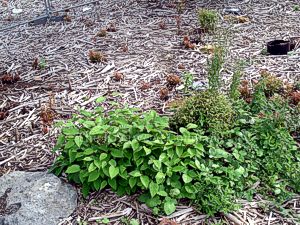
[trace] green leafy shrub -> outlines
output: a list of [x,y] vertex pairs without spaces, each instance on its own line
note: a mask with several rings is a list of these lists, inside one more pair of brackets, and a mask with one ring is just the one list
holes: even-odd
[[170,123],[172,128],[176,131],[181,127],[185,127],[187,124],[192,123],[199,125],[202,128],[208,131],[213,133],[220,132],[229,128],[233,122],[234,114],[231,104],[228,98],[224,95],[220,93],[210,90],[205,90],[207,91],[200,92],[190,97],[186,98],[184,102],[177,110],[171,119]]
[[198,20],[202,28],[203,28],[208,31],[214,31],[216,27],[216,25],[218,21],[218,17],[217,12],[213,11],[215,10],[199,9],[198,12]]
[[238,209],[237,199],[242,198],[251,199],[255,193],[264,194],[268,199],[280,202],[286,201],[292,194],[300,192],[300,148],[291,133],[298,131],[291,124],[298,119],[299,124],[299,106],[290,105],[288,99],[275,92],[270,96],[266,94],[266,84],[263,77],[256,86],[250,104],[239,98],[229,99],[226,95],[212,89],[201,92],[184,100],[180,105],[178,110],[171,119],[160,116],[154,111],[144,112],[131,108],[114,108],[107,113],[101,106],[90,112],[83,110],[65,123],[59,123],[62,128],[54,150],[60,153],[51,170],[58,175],[64,172],[69,180],[82,185],[82,191],[85,197],[92,191],[97,191],[109,187],[120,195],[127,194],[141,193],[138,199],[152,209],[155,215],[162,210],[168,215],[174,212],[178,203],[184,199],[197,206],[202,212],[212,215],[218,212],[228,212]]
[[197,180],[197,170],[194,159],[202,156],[204,149],[201,143],[203,138],[200,133],[189,131],[197,126],[191,124],[184,128],[180,128],[181,134],[176,134],[168,129],[168,118],[159,116],[153,111],[142,114],[133,109],[116,109],[105,115],[101,107],[94,112],[81,111],[80,115],[76,116],[68,122],[62,125],[62,133],[58,138],[56,149],[62,152],[51,169],[58,175],[65,171],[69,180],[83,185],[82,191],[85,197],[91,191],[101,190],[107,186],[121,195],[126,194],[132,194],[143,189],[144,193],[140,199],[146,202],[149,207],[163,207],[166,214],[171,214],[175,210],[176,199],[186,198],[191,199],[195,198],[194,187],[193,183]]

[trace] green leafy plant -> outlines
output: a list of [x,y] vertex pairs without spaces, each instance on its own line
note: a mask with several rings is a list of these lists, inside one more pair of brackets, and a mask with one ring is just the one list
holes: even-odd
[[107,218],[103,218],[105,219],[102,219],[101,223],[106,224],[110,223],[110,220]]
[[300,11],[300,6],[298,5],[294,5],[293,7],[293,11]]
[[179,108],[177,108],[176,112],[172,117],[170,122],[172,127],[175,131],[182,127],[186,126],[187,124],[192,123],[196,124],[205,129],[206,131],[214,133],[218,133],[229,128],[232,122],[234,116],[234,112],[232,108],[231,104],[228,98],[224,95],[220,93],[216,92],[212,90],[208,90],[197,93],[190,97],[186,98]]
[[242,76],[241,70],[243,66],[243,62],[239,62],[237,65],[233,74],[232,82],[231,83],[229,93],[229,97],[234,100],[237,100],[240,96],[239,88],[240,84],[240,80]]
[[224,62],[224,58],[225,52],[224,48],[220,47],[216,47],[213,54],[212,58],[209,60],[208,61],[208,79],[209,89],[216,91],[219,91],[221,87],[221,77],[220,73]]
[[216,12],[212,10],[203,9],[199,9],[198,12],[198,20],[201,26],[201,27],[210,32],[215,30],[217,22],[218,22],[218,16],[217,12]]
[[188,72],[184,73],[184,91],[186,94],[191,87],[192,87],[194,79],[194,75],[192,73]]
[[[142,114],[135,109],[126,108],[122,109],[116,109],[104,115],[103,108],[99,107],[93,112],[83,111],[68,122],[62,124],[62,133],[58,138],[56,149],[61,151],[61,155],[57,159],[52,169],[58,176],[64,171],[67,175],[69,180],[83,185],[82,191],[85,197],[90,191],[101,190],[108,186],[120,195],[127,194],[132,194],[142,189],[145,193],[139,198],[152,208],[159,207],[167,214],[173,213],[176,209],[177,199],[184,198],[194,198],[191,193],[192,181],[196,176],[196,170],[189,166],[193,163],[192,158],[204,151],[201,143],[202,135],[188,130],[198,127],[192,124],[180,129],[181,133],[177,134],[169,130],[168,118],[159,116],[153,111]],[[190,146],[188,151],[184,152],[186,146]]]
[[125,217],[121,219],[122,224],[127,225],[139,225],[140,224],[138,220],[136,219],[131,219],[127,217]]
[[45,69],[47,65],[46,60],[43,58],[41,58],[39,62],[38,67],[41,69]]
[[[170,216],[176,209],[176,205],[183,199],[188,200],[206,214],[212,215],[218,212],[226,213],[238,209],[237,199],[242,198],[251,199],[256,192],[265,195],[267,199],[276,201],[280,203],[287,200],[295,193],[300,193],[300,153],[298,144],[292,134],[299,131],[291,126],[293,118],[299,121],[299,109],[287,99],[277,87],[271,96],[268,92],[272,86],[262,77],[251,94],[252,101],[249,103],[236,97],[235,92],[232,99],[213,88],[198,93],[186,99],[171,119],[159,115],[153,111],[143,112],[139,109],[124,107],[120,108],[115,102],[110,104],[110,110],[105,110],[101,105],[105,98],[101,97],[95,101],[100,105],[91,111],[82,110],[70,120],[58,124],[61,129],[54,151],[60,153],[51,170],[58,175],[65,173],[70,181],[81,184],[83,195],[109,187],[119,195],[141,193],[138,199],[152,209],[154,214],[164,213]],[[109,103],[104,103],[107,108]]]

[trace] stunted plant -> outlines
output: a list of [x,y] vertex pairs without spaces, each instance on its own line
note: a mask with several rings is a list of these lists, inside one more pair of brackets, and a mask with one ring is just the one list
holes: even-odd
[[203,9],[199,9],[198,12],[198,20],[202,28],[209,32],[213,32],[215,30],[217,22],[218,22],[218,16],[216,11],[212,10]]
[[230,87],[229,93],[229,97],[234,100],[238,99],[240,95],[239,87],[240,85],[240,80],[242,76],[241,70],[243,66],[243,62],[241,60],[237,65],[233,74],[232,81]]
[[224,61],[225,51],[223,47],[216,47],[212,57],[209,61],[208,59],[208,77],[209,89],[215,91],[219,91],[221,87],[221,79],[220,74]]

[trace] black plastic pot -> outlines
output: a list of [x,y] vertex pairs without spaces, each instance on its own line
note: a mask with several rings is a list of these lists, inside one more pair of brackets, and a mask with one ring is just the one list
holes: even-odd
[[267,52],[272,55],[286,55],[290,50],[290,41],[279,40],[275,40],[267,43]]

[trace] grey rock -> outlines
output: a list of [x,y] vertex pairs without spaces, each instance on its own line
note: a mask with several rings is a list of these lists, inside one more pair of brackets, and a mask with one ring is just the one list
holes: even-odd
[[0,177],[0,225],[57,225],[62,218],[66,218],[75,210],[77,203],[77,194],[75,188],[60,179],[54,175],[43,172],[25,172],[17,171]]
[[193,81],[192,88],[193,90],[197,90],[200,91],[198,90],[203,90],[207,89],[207,84],[205,82],[201,81],[195,81],[194,83]]
[[238,8],[231,7],[227,7],[223,10],[224,12],[225,13],[239,15],[241,14],[241,10]]

